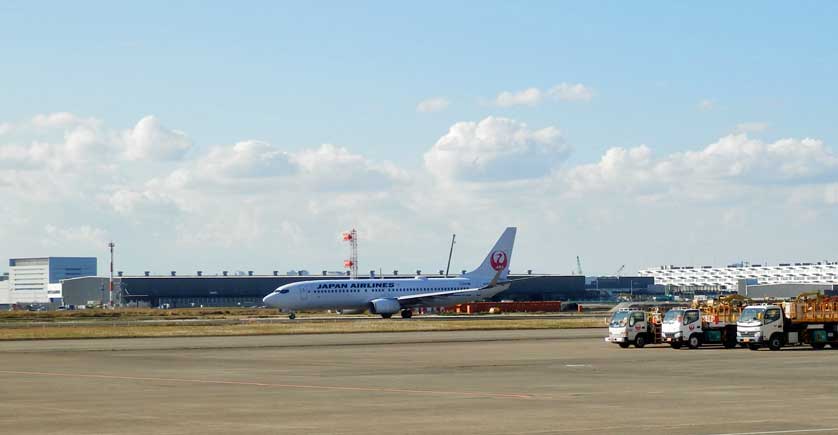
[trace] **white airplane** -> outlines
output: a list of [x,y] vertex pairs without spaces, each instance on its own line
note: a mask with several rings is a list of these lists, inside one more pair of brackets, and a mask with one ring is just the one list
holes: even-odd
[[507,278],[516,231],[516,227],[508,227],[502,234],[494,246],[477,269],[454,278],[432,278],[417,276],[413,279],[366,279],[312,280],[283,285],[263,298],[264,304],[290,313],[289,318],[294,319],[296,310],[339,309],[343,312],[361,312],[368,311],[386,318],[400,312],[403,318],[412,318],[413,308],[449,306],[492,297],[510,287]]

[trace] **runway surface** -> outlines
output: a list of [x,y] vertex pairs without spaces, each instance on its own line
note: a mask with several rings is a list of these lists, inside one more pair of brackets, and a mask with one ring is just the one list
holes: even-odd
[[597,434],[601,433],[686,434],[723,434],[838,433],[838,416],[833,411],[838,394],[838,351],[791,349],[780,352],[713,349],[675,351],[666,347],[624,350],[603,342],[604,329],[568,330],[442,332],[283,336],[78,340],[0,342],[0,426],[14,433],[313,433],[364,434],[373,432],[463,434]]

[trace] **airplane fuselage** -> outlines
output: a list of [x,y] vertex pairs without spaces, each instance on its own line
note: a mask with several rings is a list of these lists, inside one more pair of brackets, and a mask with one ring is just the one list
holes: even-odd
[[401,279],[353,279],[309,281],[284,285],[266,297],[265,302],[269,305],[286,311],[328,309],[361,310],[367,309],[371,301],[379,299],[396,299],[405,296],[431,294],[441,292],[459,291],[456,294],[438,298],[415,305],[427,307],[448,306],[491,297],[508,288],[508,284],[500,284],[490,288],[484,288],[489,282],[462,277],[452,278],[438,278],[416,277]]

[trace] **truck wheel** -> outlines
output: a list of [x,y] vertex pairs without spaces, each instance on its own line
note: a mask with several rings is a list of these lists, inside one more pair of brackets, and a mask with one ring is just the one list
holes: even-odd
[[815,350],[820,350],[824,349],[825,345],[825,343],[811,343],[812,348]]
[[618,343],[621,348],[625,349],[629,347],[630,343],[628,342],[621,342],[619,343]]
[[769,349],[773,351],[779,351],[783,344],[783,341],[781,335],[777,333],[774,333],[770,338],[768,344]]
[[723,342],[723,344],[724,348],[729,349],[735,348],[737,345],[737,343],[735,339],[730,339],[726,338]]
[[701,343],[700,338],[697,334],[694,334],[689,337],[688,343],[688,347],[691,349],[696,349],[700,347]]
[[682,345],[680,342],[676,342],[674,341],[670,343],[671,348],[675,349],[679,349],[683,346]]
[[646,338],[644,334],[640,334],[636,337],[635,342],[635,347],[638,348],[642,348],[645,346],[646,342]]
[[748,348],[753,351],[759,350],[760,346],[759,344],[748,344]]

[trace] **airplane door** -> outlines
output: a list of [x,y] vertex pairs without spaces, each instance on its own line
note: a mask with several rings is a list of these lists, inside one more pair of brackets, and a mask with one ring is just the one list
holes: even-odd
[[307,287],[309,286],[302,286],[300,290],[300,299],[304,301],[308,299],[308,295],[311,290]]

